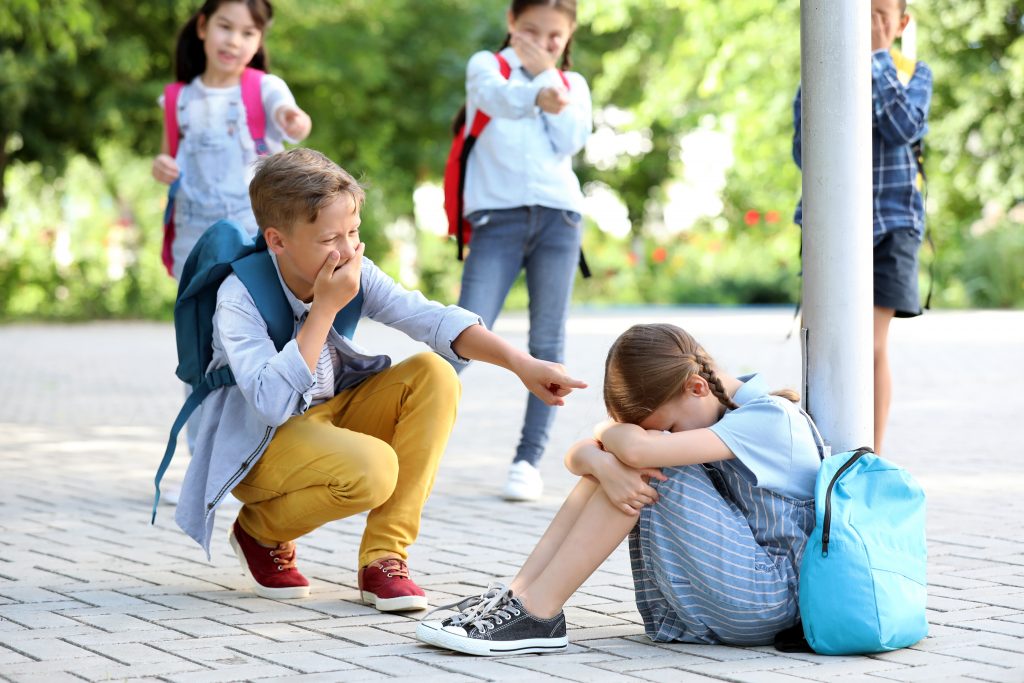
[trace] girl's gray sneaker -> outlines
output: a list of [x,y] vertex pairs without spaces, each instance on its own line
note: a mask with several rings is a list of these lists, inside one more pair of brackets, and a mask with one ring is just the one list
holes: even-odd
[[565,618],[562,612],[549,619],[541,619],[527,612],[521,601],[512,595],[511,590],[506,589],[472,608],[474,614],[457,615],[446,623],[442,622],[428,633],[417,630],[417,637],[426,642],[455,651],[478,656],[506,656],[516,654],[555,652],[566,648],[568,644]]
[[[417,626],[416,637],[423,642],[434,645],[439,645],[434,639],[434,634],[444,626],[460,624],[464,621],[474,618],[478,613],[481,605],[490,601],[496,596],[508,592],[508,587],[503,583],[493,583],[488,586],[487,590],[479,595],[468,597],[456,602],[437,607],[426,615]],[[430,619],[436,612],[453,611],[457,613],[443,619]]]

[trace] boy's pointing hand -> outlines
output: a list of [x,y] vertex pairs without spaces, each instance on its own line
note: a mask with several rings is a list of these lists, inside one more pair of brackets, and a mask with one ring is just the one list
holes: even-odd
[[585,382],[572,378],[561,364],[541,360],[529,357],[517,374],[525,386],[535,395],[548,405],[555,406],[565,405],[564,397],[576,389],[582,389],[588,386]]

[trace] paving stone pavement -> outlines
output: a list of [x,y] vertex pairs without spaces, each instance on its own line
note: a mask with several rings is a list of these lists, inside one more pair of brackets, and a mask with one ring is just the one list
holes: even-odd
[[[150,680],[211,682],[245,680],[320,681],[433,680],[620,681],[853,682],[968,680],[1024,683],[1024,448],[1017,432],[1024,415],[1024,312],[941,312],[893,324],[892,345],[896,389],[887,454],[912,470],[929,494],[929,638],[909,649],[872,657],[827,657],[777,653],[771,647],[743,648],[650,643],[634,608],[626,547],[620,547],[567,606],[571,645],[567,654],[480,659],[446,653],[417,643],[412,636],[418,615],[382,615],[357,602],[355,557],[362,521],[359,517],[328,525],[300,541],[301,566],[314,585],[311,598],[293,601],[261,600],[249,591],[225,540],[231,512],[218,515],[212,562],[173,525],[173,508],[163,505],[155,527],[149,524],[152,475],[183,393],[174,376],[173,330],[165,323],[0,326],[0,680],[12,681]],[[548,491],[539,503],[510,505],[496,498],[518,435],[526,393],[506,371],[478,364],[465,372],[460,415],[410,563],[435,604],[476,592],[493,579],[511,577],[574,482],[560,462],[563,450],[602,417],[601,385],[604,354],[613,338],[634,321],[671,321],[686,327],[732,372],[762,371],[773,386],[799,386],[799,346],[786,338],[792,311],[779,308],[649,308],[611,311],[575,310],[569,324],[568,367],[592,385],[560,411],[543,469]],[[402,358],[422,348],[393,331],[365,322],[356,337],[364,345]],[[514,314],[499,320],[498,331],[525,347],[526,319]],[[180,478],[188,458],[180,453],[169,476]]]

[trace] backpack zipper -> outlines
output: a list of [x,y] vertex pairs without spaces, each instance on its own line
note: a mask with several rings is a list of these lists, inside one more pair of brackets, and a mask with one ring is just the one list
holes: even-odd
[[827,557],[830,533],[831,511],[831,497],[833,488],[841,476],[862,456],[867,453],[873,453],[872,449],[865,447],[861,447],[855,451],[854,455],[845,463],[840,467],[831,480],[827,489],[825,501],[825,507],[822,536],[822,557]]

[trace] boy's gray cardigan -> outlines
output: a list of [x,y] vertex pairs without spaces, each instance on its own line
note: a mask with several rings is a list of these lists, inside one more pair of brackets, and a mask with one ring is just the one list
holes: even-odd
[[[295,337],[309,310],[286,286],[278,269],[278,279],[291,306],[295,321],[293,337],[278,353],[249,292],[237,277],[231,274],[219,288],[214,322],[212,369],[229,364],[238,384],[213,391],[202,404],[194,451],[187,470],[175,518],[180,527],[206,550],[208,558],[216,510],[221,501],[247,474],[267,448],[277,428],[293,416],[308,410],[315,378],[302,358]],[[480,317],[456,306],[446,306],[426,299],[420,292],[406,290],[364,256],[361,271],[361,286],[364,298],[361,315],[398,329],[455,363],[466,363],[452,350],[452,342],[470,325],[481,324]],[[370,353],[331,329],[326,342],[339,351],[343,365],[336,378],[336,391],[344,390],[391,366],[390,357]]]

